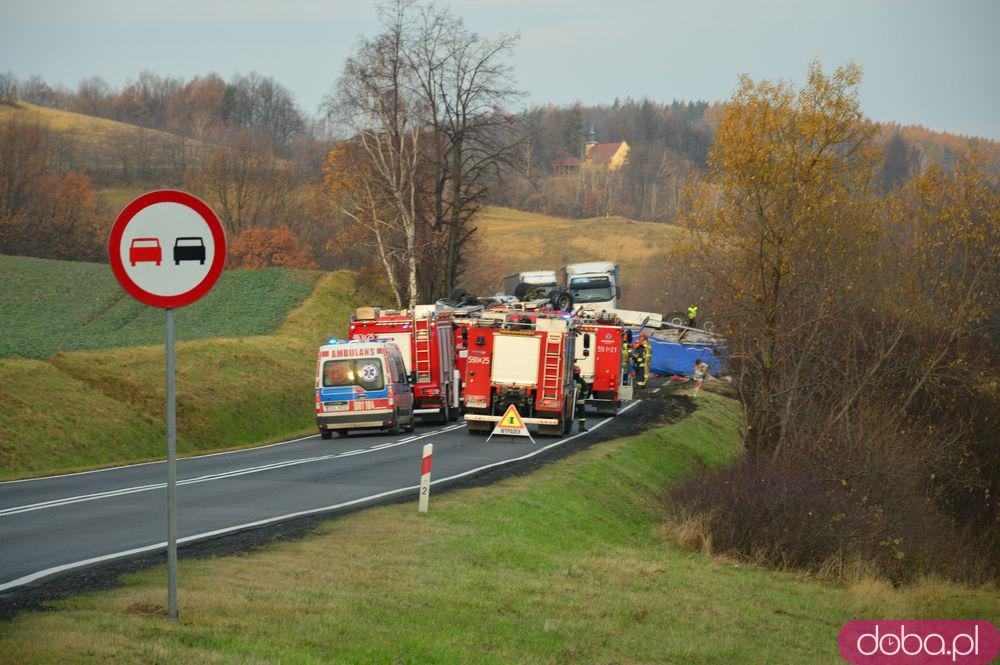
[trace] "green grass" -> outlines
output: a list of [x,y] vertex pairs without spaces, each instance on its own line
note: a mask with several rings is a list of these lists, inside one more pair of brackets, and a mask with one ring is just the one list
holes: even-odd
[[669,485],[701,464],[723,464],[736,454],[739,413],[735,401],[704,391],[698,399],[700,409],[683,421],[635,437],[602,443],[524,477],[432,497],[430,515],[419,516],[413,503],[371,509],[320,525],[313,536],[240,556],[180,561],[180,625],[170,625],[163,616],[165,570],[161,567],[123,577],[123,587],[57,602],[54,611],[27,613],[0,627],[0,648],[10,662],[438,662],[837,663],[836,633],[851,618],[1000,618],[997,589],[969,589],[929,581],[900,592],[870,581],[839,588],[799,574],[769,571],[687,551],[674,544],[663,525],[669,513],[662,497]]
[[[0,340],[0,357],[47,358],[55,352],[163,343],[163,311],[143,305],[126,294],[115,280],[108,265],[0,255],[0,317],[4,332]],[[278,268],[262,270],[225,270],[211,293],[192,305],[178,310],[176,316],[176,338],[183,340],[240,335],[245,336],[268,334],[276,330],[290,312],[308,296],[321,273]]]
[[[158,345],[55,353],[45,362],[15,359],[0,361],[0,479],[160,458],[164,453],[164,352],[162,344],[162,314],[154,310],[148,328],[150,335],[158,335]],[[347,317],[360,299],[351,273],[306,273],[260,271],[282,276],[278,283],[309,288],[308,283],[319,278],[312,294],[290,313],[272,334],[182,341],[177,346],[178,451],[184,454],[242,446],[286,437],[313,429],[313,388],[316,348],[333,333],[345,334]],[[178,312],[178,333],[232,334],[242,329],[254,332],[244,321],[254,319],[266,330],[280,314],[269,309],[268,298],[272,295],[266,287],[255,290],[220,291],[214,311],[210,300]],[[230,273],[230,286],[224,287],[222,278],[216,291],[240,286],[240,272]],[[239,306],[226,301],[239,298]]]

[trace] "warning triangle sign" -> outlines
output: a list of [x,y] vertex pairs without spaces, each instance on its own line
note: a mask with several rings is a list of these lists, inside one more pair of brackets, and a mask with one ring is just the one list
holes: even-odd
[[528,430],[514,404],[511,404],[504,413],[489,437],[490,439],[494,435],[517,436],[525,436],[534,441]]

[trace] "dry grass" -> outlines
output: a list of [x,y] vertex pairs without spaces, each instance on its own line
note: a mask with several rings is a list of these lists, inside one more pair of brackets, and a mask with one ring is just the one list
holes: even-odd
[[621,266],[625,307],[642,308],[652,307],[650,296],[641,287],[653,266],[665,260],[666,253],[684,237],[685,232],[674,225],[641,222],[615,217],[574,220],[498,207],[486,209],[475,222],[479,231],[480,253],[489,260],[486,269],[474,269],[468,290],[483,293],[492,293],[498,289],[503,276],[524,270],[541,269],[559,270],[567,263],[603,260],[617,261]]
[[159,166],[164,160],[164,153],[182,146],[192,163],[212,150],[214,146],[163,131],[142,128],[129,124],[67,111],[37,106],[23,102],[0,105],[0,123],[17,122],[40,125],[51,132],[65,150],[57,150],[72,166],[100,170],[115,169],[120,161],[120,154],[124,147],[139,142],[146,144],[153,159],[151,166]]

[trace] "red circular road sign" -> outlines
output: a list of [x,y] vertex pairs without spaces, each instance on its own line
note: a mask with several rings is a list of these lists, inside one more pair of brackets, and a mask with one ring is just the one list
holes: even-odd
[[111,230],[108,247],[112,271],[126,292],[144,304],[162,308],[177,308],[190,304],[206,294],[214,285],[220,276],[225,262],[226,242],[224,230],[217,216],[205,202],[190,194],[175,190],[158,190],[142,195],[130,203],[118,216]]

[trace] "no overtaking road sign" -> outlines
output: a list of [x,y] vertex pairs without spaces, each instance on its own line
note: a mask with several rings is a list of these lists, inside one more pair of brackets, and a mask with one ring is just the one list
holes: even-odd
[[126,292],[144,304],[165,309],[167,470],[168,618],[177,621],[176,453],[176,411],[175,392],[174,309],[190,304],[205,295],[216,284],[225,263],[226,241],[222,225],[210,207],[195,196],[177,190],[159,190],[142,195],[127,206],[118,216],[112,228],[108,248],[112,271]]
[[116,219],[109,240],[109,258],[114,275],[128,293],[144,304],[167,309],[185,306],[205,295],[220,277],[225,262],[226,240],[222,225],[210,207],[195,196],[177,190],[159,190],[142,195],[127,206]]

